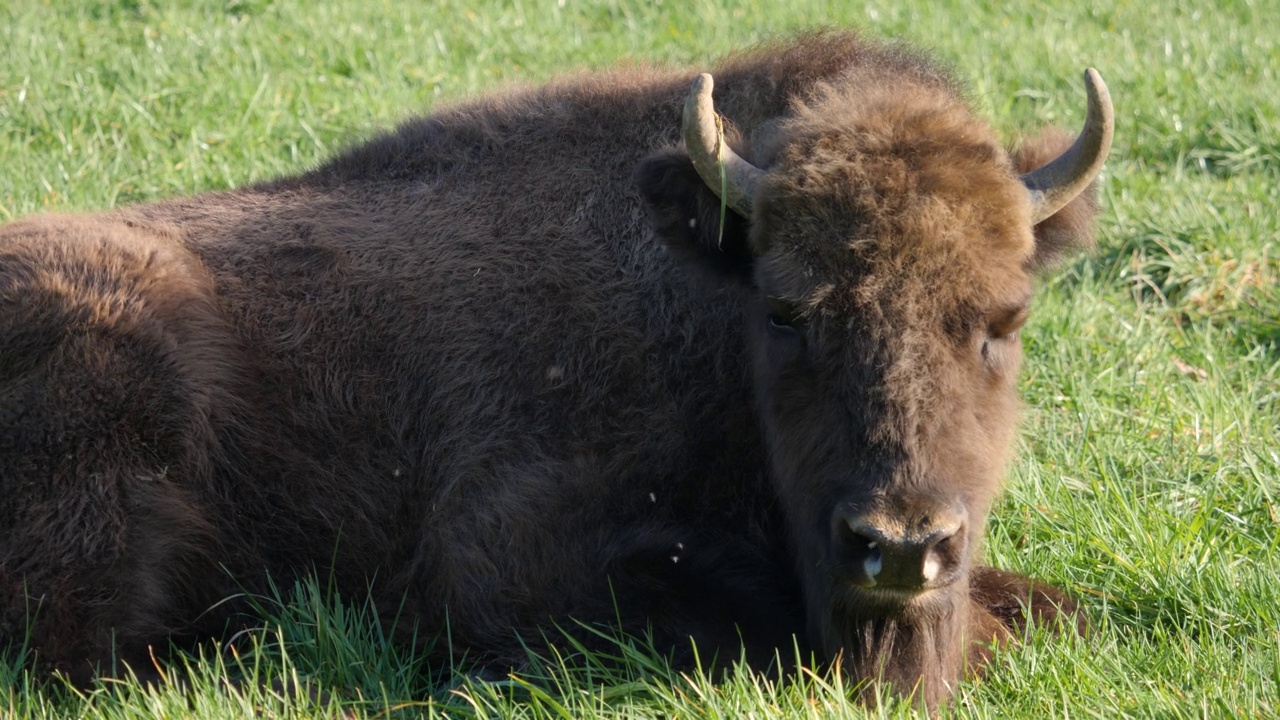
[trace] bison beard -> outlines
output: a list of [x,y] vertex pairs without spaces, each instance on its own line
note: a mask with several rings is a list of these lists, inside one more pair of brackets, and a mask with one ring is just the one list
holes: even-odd
[[1062,593],[974,562],[1016,425],[1015,381],[1033,274],[1091,240],[1093,181],[1111,138],[1105,87],[1090,75],[1090,119],[1078,144],[1051,132],[1008,155],[941,68],[910,50],[826,32],[748,51],[694,82],[692,72],[632,69],[578,76],[441,110],[350,150],[313,172],[257,186],[84,216],[34,216],[0,228],[0,645],[20,642],[29,623],[37,663],[86,683],[121,660],[136,664],[170,637],[216,633],[239,616],[227,597],[317,570],[348,595],[373,587],[374,602],[432,635],[448,626],[455,651],[507,668],[552,624],[615,623],[668,644],[767,664],[797,640],[856,679],[873,679],[934,706],[1032,614],[1048,622],[1075,609]]

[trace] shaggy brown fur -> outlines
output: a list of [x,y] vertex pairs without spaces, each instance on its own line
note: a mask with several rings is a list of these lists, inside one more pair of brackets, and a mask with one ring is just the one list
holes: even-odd
[[[316,569],[349,594],[373,585],[376,600],[436,633],[448,624],[454,648],[499,666],[520,661],[521,642],[567,619],[653,629],[660,642],[736,655],[741,642],[761,665],[795,636],[858,678],[878,678],[933,705],[1021,619],[1020,601],[1051,615],[1067,598],[1008,573],[970,568],[1015,428],[1019,326],[1037,268],[1087,238],[1093,199],[1082,198],[1034,231],[1016,169],[1053,157],[1061,139],[1034,141],[1011,160],[940,69],[912,52],[833,32],[737,55],[715,71],[717,100],[738,151],[770,172],[751,218],[726,218],[678,144],[680,107],[693,73],[634,69],[574,77],[442,110],[351,150],[311,173],[254,187],[84,216],[36,216],[0,228],[0,642],[17,639],[30,618],[40,663],[86,681],[117,657],[133,662],[170,635],[216,631],[237,609],[218,599]],[[963,509],[964,526],[947,558],[946,581],[911,598],[848,583],[840,518],[863,512],[907,525],[940,504]]]

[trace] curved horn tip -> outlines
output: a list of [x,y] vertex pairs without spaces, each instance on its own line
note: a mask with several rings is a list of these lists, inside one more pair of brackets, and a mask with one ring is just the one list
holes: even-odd
[[701,73],[693,79],[686,102],[686,116],[699,117],[709,117],[714,119],[715,114],[713,98],[714,78],[708,73]]
[[[710,147],[719,146],[719,134],[716,130],[716,103],[712,99],[712,91],[716,86],[716,80],[708,73],[699,73],[689,87],[689,96],[686,97],[684,119],[686,132],[691,130],[701,136],[699,144]],[[686,136],[686,141],[690,139]]]
[[1104,92],[1106,89],[1106,85],[1098,70],[1092,67],[1087,67],[1084,71],[1084,76],[1086,84],[1094,88],[1099,88]]
[[744,217],[750,217],[754,190],[763,172],[738,156],[725,142],[719,117],[716,112],[712,95],[714,80],[710,74],[701,73],[693,80],[683,108],[682,131],[689,157],[698,174],[712,191],[730,207]]
[[710,94],[714,87],[714,79],[712,75],[708,73],[700,73],[694,79],[691,86],[691,93],[698,95]]
[[1112,114],[1112,105],[1108,87],[1099,72],[1091,67],[1084,70],[1084,79],[1086,87],[1089,111],[1098,110],[1103,116],[1110,118]]
[[1087,187],[1100,171],[1109,153],[1114,133],[1114,113],[1108,89],[1100,74],[1095,68],[1085,68],[1084,79],[1087,98],[1086,118],[1082,130],[1071,147],[1047,165],[1022,175],[1022,179],[1031,195],[1033,223],[1038,223],[1053,215]]

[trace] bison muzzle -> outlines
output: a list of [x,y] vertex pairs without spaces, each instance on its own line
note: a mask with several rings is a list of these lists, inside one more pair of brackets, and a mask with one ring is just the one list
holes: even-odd
[[1092,239],[1094,181],[1111,143],[1112,111],[1103,81],[1089,70],[1086,128],[1075,141],[1051,131],[1008,153],[970,109],[950,75],[919,53],[831,31],[731,56],[711,74],[636,68],[573,77],[445,108],[346,151],[315,171],[255,186],[80,216],[33,216],[0,228],[0,644],[30,638],[38,665],[86,682],[119,660],[136,664],[170,637],[214,634],[242,620],[235,596],[314,571],[348,595],[370,591],[378,607],[429,635],[449,630],[453,650],[496,667],[511,667],[547,628],[585,623],[651,631],[682,660],[691,646],[765,666],[798,643],[850,673],[936,705],[1030,614],[1050,621],[1075,612],[1065,594],[978,563],[980,539],[1015,433],[1020,340],[1036,273]]

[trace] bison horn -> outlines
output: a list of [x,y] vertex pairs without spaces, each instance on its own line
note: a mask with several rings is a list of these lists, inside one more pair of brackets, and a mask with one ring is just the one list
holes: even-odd
[[1114,117],[1109,92],[1099,73],[1094,68],[1088,68],[1084,74],[1088,101],[1086,121],[1080,134],[1070,148],[1047,165],[1022,175],[1021,179],[1031,194],[1033,223],[1038,223],[1051,216],[1067,204],[1090,184],[1101,169],[1111,146],[1114,128]]
[[750,217],[755,189],[764,172],[739,156],[724,142],[722,121],[715,111],[712,98],[714,82],[710,74],[702,73],[694,80],[684,106],[683,115],[683,135],[690,158],[700,177],[727,206],[744,217]]

